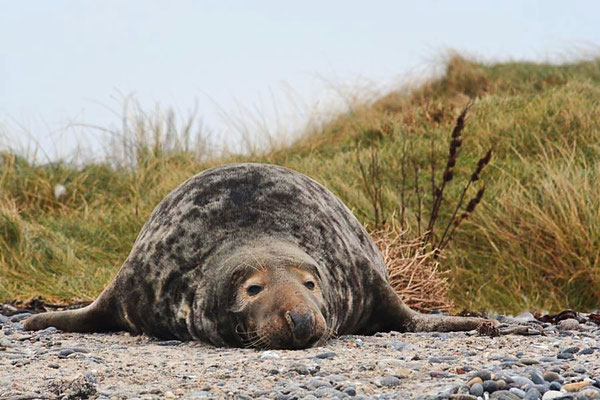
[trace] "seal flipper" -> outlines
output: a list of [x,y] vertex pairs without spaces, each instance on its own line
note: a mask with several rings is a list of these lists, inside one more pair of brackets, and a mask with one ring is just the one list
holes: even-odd
[[382,331],[415,332],[442,332],[465,331],[474,330],[485,324],[495,324],[492,321],[480,318],[434,315],[422,314],[409,308],[402,301],[387,282],[382,283],[378,291],[372,317],[375,326],[379,326]]
[[31,316],[23,322],[24,330],[40,330],[51,326],[66,332],[98,332],[126,330],[125,326],[121,321],[116,311],[110,308],[104,307],[98,302],[95,302],[81,309],[51,312],[47,312]]

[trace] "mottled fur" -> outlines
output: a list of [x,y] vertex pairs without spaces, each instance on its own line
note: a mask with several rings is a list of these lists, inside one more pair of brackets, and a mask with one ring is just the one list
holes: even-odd
[[232,164],[209,169],[187,180],[160,202],[142,229],[130,254],[116,277],[91,305],[81,310],[42,314],[25,321],[26,329],[42,329],[51,325],[67,331],[126,330],[158,337],[205,341],[220,346],[243,346],[245,340],[237,331],[244,317],[235,312],[236,289],[253,270],[264,266],[281,268],[301,264],[313,269],[318,279],[325,303],[321,313],[326,320],[328,334],[371,334],[378,331],[453,330],[473,330],[483,322],[479,319],[425,316],[412,311],[401,302],[388,283],[386,266],[371,238],[346,206],[323,186],[302,174],[282,167],[262,164]]

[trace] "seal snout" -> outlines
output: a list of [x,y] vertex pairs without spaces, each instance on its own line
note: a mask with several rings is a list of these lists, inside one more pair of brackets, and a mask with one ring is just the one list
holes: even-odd
[[285,315],[288,324],[295,339],[301,341],[309,339],[312,335],[314,328],[314,318],[311,312],[309,311],[300,312],[296,311],[287,311]]

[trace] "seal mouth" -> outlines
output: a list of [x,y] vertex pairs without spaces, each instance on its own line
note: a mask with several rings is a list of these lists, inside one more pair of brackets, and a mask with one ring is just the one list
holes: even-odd
[[[249,328],[244,324],[241,323],[236,326],[235,332],[241,344],[246,348],[269,349],[284,349],[297,350],[321,346],[336,335],[334,330],[327,327],[324,318],[321,324],[317,323],[310,328],[310,331],[305,331],[306,327],[302,327],[300,336],[287,326],[289,324],[286,317],[286,325],[281,324],[276,328],[271,324],[267,324],[253,328]],[[292,317],[289,318],[293,321]]]

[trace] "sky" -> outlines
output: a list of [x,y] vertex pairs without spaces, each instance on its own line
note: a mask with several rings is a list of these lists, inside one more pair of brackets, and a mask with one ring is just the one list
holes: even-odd
[[171,108],[182,118],[195,112],[199,125],[216,140],[233,148],[240,140],[240,131],[268,131],[273,136],[289,134],[303,126],[309,118],[332,116],[353,93],[380,93],[437,72],[451,49],[483,61],[523,60],[560,62],[600,54],[600,1],[449,1],[433,0],[411,1],[260,1],[44,0],[0,1],[0,147],[19,149],[44,159],[69,158],[78,146],[87,150],[88,156],[99,158],[110,135],[107,131],[120,129],[124,106],[135,103],[148,113]]

